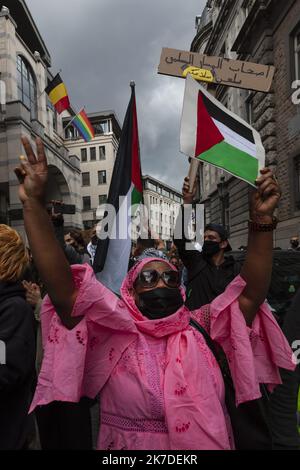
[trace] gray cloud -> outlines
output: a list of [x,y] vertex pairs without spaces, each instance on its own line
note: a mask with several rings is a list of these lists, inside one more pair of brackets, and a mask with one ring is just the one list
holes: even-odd
[[188,50],[195,33],[194,24],[195,16],[201,13],[206,0],[150,0],[53,0],[49,2],[38,0],[27,0],[28,5],[52,56],[53,73],[62,68],[62,75],[66,83],[74,106],[78,108],[85,105],[89,112],[114,109],[122,123],[130,95],[129,83],[133,79],[136,83],[136,90],[143,174],[148,173],[179,189],[188,170],[187,158],[179,152],[179,135],[184,86],[184,80],[158,75],[157,70],[162,47],[170,47]]

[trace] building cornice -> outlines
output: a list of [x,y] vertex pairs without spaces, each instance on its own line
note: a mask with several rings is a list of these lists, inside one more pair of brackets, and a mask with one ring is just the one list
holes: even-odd
[[27,45],[33,54],[37,50],[48,67],[52,66],[51,65],[51,58],[50,54],[40,33],[36,25],[29,9],[26,4],[25,0],[5,0],[0,3],[0,9],[4,6],[8,8],[10,14],[17,26],[17,30],[19,34]]
[[[232,51],[236,51],[238,55],[243,56],[253,50],[259,36],[259,32],[261,34],[268,29],[276,29],[296,0],[285,0],[284,5],[276,0],[256,0],[251,9],[232,47]],[[253,34],[253,30],[255,30],[255,34]]]
[[223,2],[223,3],[215,24],[211,33],[210,38],[205,50],[205,54],[209,55],[213,55],[214,51],[215,44],[219,44],[219,38],[226,29],[226,25],[232,11],[236,4],[237,4],[238,0],[227,0]]
[[[18,40],[22,45],[27,52],[31,57],[31,58],[37,62],[37,56],[33,53],[32,52],[21,36],[16,32],[16,37]],[[44,60],[43,61],[42,57],[39,57],[39,60],[43,65],[46,70],[48,70],[48,66]],[[23,54],[21,53],[23,52],[18,50],[17,52]]]
[[[251,42],[255,41],[256,42],[259,35],[257,32],[259,26],[262,25],[260,29],[264,28],[267,29],[268,27],[268,19],[266,15],[266,11],[269,6],[272,2],[272,0],[256,0],[247,17],[232,47],[232,51],[234,51],[238,54],[244,54],[249,52],[249,50],[252,50]],[[253,28],[255,28],[256,33],[254,38],[250,36]]]
[[[149,175],[146,175],[142,177],[143,181],[150,180],[148,181],[153,182],[160,185],[162,187],[166,189],[171,191],[182,198],[182,194],[176,189],[161,181]],[[147,190],[145,191],[152,191],[151,189]]]
[[213,28],[212,21],[211,21],[201,29],[196,35],[192,42],[190,49],[191,52],[198,52],[200,49],[202,45],[210,36]]

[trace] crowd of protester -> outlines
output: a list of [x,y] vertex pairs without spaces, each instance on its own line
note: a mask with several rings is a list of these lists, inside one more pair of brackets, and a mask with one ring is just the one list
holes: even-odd
[[[6,347],[6,360],[0,360],[0,449],[129,449],[256,449],[298,449],[297,406],[299,383],[299,366],[295,369],[290,348],[299,331],[299,291],[286,317],[282,332],[265,301],[269,287],[272,268],[272,231],[275,227],[274,212],[280,200],[280,189],[270,170],[263,170],[250,204],[249,240],[244,264],[240,266],[230,254],[231,248],[226,229],[218,224],[206,225],[202,249],[186,250],[187,238],[177,236],[169,249],[155,233],[145,239],[139,238],[133,246],[128,272],[118,297],[97,281],[92,268],[98,241],[95,227],[85,231],[65,228],[63,215],[52,208],[60,205],[56,200],[48,210],[44,203],[47,180],[47,163],[41,141],[37,141],[38,155],[37,159],[27,139],[22,139],[27,156],[16,171],[20,184],[20,198],[23,204],[25,225],[29,245],[27,249],[18,232],[5,225],[0,225],[0,340]],[[192,204],[195,192],[186,177],[183,188],[184,205]],[[298,249],[294,238],[291,248]]]

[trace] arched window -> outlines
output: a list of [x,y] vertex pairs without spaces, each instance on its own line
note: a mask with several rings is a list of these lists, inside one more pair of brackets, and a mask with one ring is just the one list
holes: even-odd
[[37,95],[36,84],[34,76],[30,66],[21,56],[17,56],[17,71],[18,93],[18,98],[26,107],[30,109],[32,119],[36,118],[37,114]]

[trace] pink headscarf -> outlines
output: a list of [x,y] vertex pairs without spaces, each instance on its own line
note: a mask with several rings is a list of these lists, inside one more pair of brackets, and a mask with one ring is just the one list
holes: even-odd
[[[136,305],[135,300],[131,292],[134,288],[134,284],[138,276],[143,269],[146,265],[152,262],[156,262],[163,263],[169,267],[173,271],[177,271],[177,268],[168,261],[161,258],[144,258],[144,259],[136,263],[129,272],[124,280],[120,290],[122,298],[130,310],[131,313],[136,320],[141,321],[150,320],[143,316]],[[186,298],[184,287],[180,287],[181,294],[184,302],[185,302]]]

